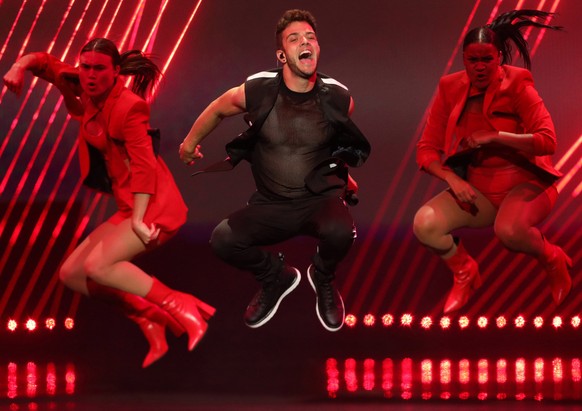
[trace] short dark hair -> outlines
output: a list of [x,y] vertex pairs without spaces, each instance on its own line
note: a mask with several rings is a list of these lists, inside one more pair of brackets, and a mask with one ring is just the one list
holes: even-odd
[[309,11],[296,9],[292,9],[284,12],[284,13],[278,21],[276,28],[276,45],[279,49],[282,45],[282,33],[288,26],[290,24],[294,22],[307,22],[313,29],[315,33],[317,30],[315,17]]

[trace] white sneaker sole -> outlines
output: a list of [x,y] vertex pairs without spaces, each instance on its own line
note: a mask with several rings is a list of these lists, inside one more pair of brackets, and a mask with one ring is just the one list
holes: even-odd
[[299,284],[301,279],[301,275],[298,269],[294,267],[289,267],[294,270],[297,276],[295,280],[287,290],[280,296],[272,310],[260,321],[255,324],[250,325],[250,324],[245,323],[248,327],[253,328],[259,328],[270,320],[276,313],[280,304],[284,298],[296,288]]
[[[325,322],[321,316],[318,309],[318,297],[316,287],[309,273],[309,267],[306,275],[308,280],[316,295],[316,303],[315,308],[316,314],[320,322],[326,330],[330,331],[331,332],[335,332],[339,330],[343,327],[344,323],[343,319],[342,322],[340,326],[336,328],[329,327]],[[343,301],[340,294],[340,299],[342,306],[342,310],[345,314],[345,307]]]

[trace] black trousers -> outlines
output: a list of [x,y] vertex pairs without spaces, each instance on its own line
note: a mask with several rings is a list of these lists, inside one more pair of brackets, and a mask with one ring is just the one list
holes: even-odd
[[267,282],[275,278],[282,266],[281,259],[260,247],[276,244],[300,235],[308,235],[319,239],[317,250],[311,260],[320,275],[329,280],[333,279],[338,264],[346,255],[354,241],[356,234],[354,223],[348,208],[343,199],[336,195],[323,196],[317,195],[300,199],[272,200],[257,192],[251,198],[247,206],[233,213],[220,223],[213,231],[210,242],[215,254],[224,261],[242,270],[252,271],[258,281]]

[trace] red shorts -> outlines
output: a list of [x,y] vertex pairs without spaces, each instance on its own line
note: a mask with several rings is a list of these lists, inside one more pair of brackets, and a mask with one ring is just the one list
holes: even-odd
[[512,189],[518,185],[525,183],[531,183],[541,187],[545,192],[553,206],[557,197],[557,191],[555,185],[551,182],[547,182],[542,180],[533,173],[518,166],[513,165],[502,167],[478,167],[468,166],[467,181],[483,194],[496,208],[499,208],[503,200]]

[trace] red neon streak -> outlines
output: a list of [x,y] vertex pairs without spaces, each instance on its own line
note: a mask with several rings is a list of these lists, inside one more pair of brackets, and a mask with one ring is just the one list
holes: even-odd
[[155,33],[159,27],[160,22],[164,14],[166,7],[168,3],[168,0],[165,0],[161,6],[156,19],[150,31],[142,48],[142,50],[145,50],[149,48],[153,42],[152,41],[153,38]]
[[561,170],[561,169],[574,153],[582,144],[582,135],[580,135],[577,140],[566,152],[562,157],[556,164],[556,169]]
[[[89,217],[99,202],[102,196],[101,194],[96,194],[91,205],[86,213],[85,217],[81,220],[65,254],[68,256],[75,248],[89,221]],[[55,273],[46,287],[33,313],[33,317],[39,317],[47,303],[47,301],[57,284],[60,284],[59,280],[58,273]],[[56,242],[59,233],[55,233],[47,245],[47,249],[43,254],[40,260],[41,263],[45,262],[49,255],[51,246]],[[75,198],[71,197],[64,213],[67,213]],[[80,181],[75,189],[75,196],[81,185]],[[39,263],[39,267],[43,265]]]
[[[532,53],[535,53],[540,45],[543,38],[547,29],[541,29],[539,34],[534,45],[531,50]],[[550,10],[550,13],[554,13],[556,10],[560,2],[560,0],[555,0]],[[542,5],[538,8],[541,9]]]
[[142,18],[145,5],[145,3],[140,3],[140,6],[138,12],[137,10],[137,15],[136,22],[133,27],[133,31],[131,37],[128,47],[129,49],[133,49],[136,42],[137,33],[138,33]]
[[[45,92],[29,126],[24,138],[20,142],[20,146],[9,167],[0,186],[0,192],[3,192],[7,181],[10,177],[16,163],[19,159],[20,154],[24,147],[28,138],[30,131],[36,122],[37,117],[52,86],[51,84],[46,86]],[[0,150],[0,158],[16,126],[24,108],[39,78],[35,77],[32,82],[24,100],[22,103],[18,112],[12,123],[11,127]],[[63,26],[73,4],[75,0],[72,0],[60,23],[59,27],[52,40],[47,51],[50,53]],[[44,0],[38,12],[30,32],[26,41],[27,42],[38,17],[44,6],[46,0]],[[24,43],[21,52],[25,49],[26,45]]]
[[[388,206],[393,198],[398,198],[394,194],[409,161],[412,155],[415,151],[416,143],[418,139],[426,121],[430,107],[429,103],[413,137],[402,160],[399,165],[385,195],[375,216],[368,234],[353,263],[342,287],[342,292],[347,300],[353,288],[354,282],[362,270],[362,266],[367,257],[367,254],[384,218]],[[443,74],[445,74],[449,72],[460,45],[474,17],[481,0],[477,0],[467,20],[451,56],[448,61]],[[370,284],[378,273],[369,273],[366,277],[366,282]],[[435,88],[431,101],[433,100],[437,91]]]
[[117,4],[117,8],[116,8],[110,21],[110,23],[107,28],[103,35],[104,38],[108,38],[109,34],[116,19],[119,13],[119,11],[124,1],[123,0],[119,0]]
[[[10,132],[7,136],[6,140],[0,150],[0,156],[1,156],[8,141],[17,123],[23,108],[26,104],[30,95],[36,84],[38,79],[35,77],[32,83],[18,113],[13,122],[13,127],[11,127]],[[35,26],[47,0],[43,0],[43,1],[36,14],[35,19],[22,45],[18,55],[20,58],[27,46]],[[60,32],[75,0],[71,0],[65,13],[64,14],[56,33],[48,47],[47,52],[50,52],[54,46],[56,39]],[[0,103],[7,88],[5,86],[0,97]],[[45,93],[48,93],[48,89]]]
[[[33,287],[36,285],[42,269],[43,268],[50,253],[53,249],[54,244],[59,237],[62,229],[63,221],[69,214],[70,209],[79,190],[81,184],[78,183],[71,196],[64,211],[61,215],[59,223],[53,230],[53,235],[44,249],[43,253],[33,273],[21,298],[20,298],[14,314],[20,316],[30,296]],[[6,307],[9,298],[13,291],[19,277],[36,240],[32,240],[27,245],[15,271],[3,293],[2,299],[0,299],[0,313],[2,313]],[[43,212],[39,218],[38,225],[43,225],[48,214],[49,206],[45,205]],[[35,314],[35,319],[40,314]],[[69,155],[69,162],[71,157]]]
[[[406,295],[413,295],[412,299],[407,298],[408,304],[404,309],[411,312],[415,312],[420,301],[420,297],[424,295],[430,283],[432,277],[428,275],[424,275],[419,278],[416,274],[421,263],[422,259],[419,254],[407,265],[405,274],[403,275],[403,279],[398,288],[400,291],[391,299],[390,310],[394,310],[398,307],[402,307],[402,301]],[[432,253],[430,253],[423,247],[421,253],[430,258],[427,268],[424,272],[432,272],[438,263],[438,259],[434,259]],[[438,179],[433,179],[427,189],[424,197],[420,203],[425,203],[433,194],[438,183]],[[414,237],[410,231],[406,233],[405,244],[401,245],[401,250],[408,249],[409,244]],[[414,292],[407,292],[411,286],[413,282]],[[398,254],[396,258],[400,258]]]
[[[14,20],[10,30],[0,51],[0,62],[5,53],[6,49],[9,42],[11,38],[17,24],[20,19],[20,17],[28,0],[23,0],[20,8],[15,19]],[[1,96],[0,98],[0,103],[1,101]]]
[[137,18],[139,11],[143,4],[145,0],[140,0],[135,9],[132,16],[131,20],[127,26],[126,30],[122,39],[122,40],[119,45],[119,49],[124,49],[132,27],[133,27]]
[[[23,42],[18,54],[18,57],[22,56],[23,53],[29,41],[33,31],[43,10],[44,10],[44,6],[47,0],[43,0],[36,13],[35,18],[30,28],[28,33]],[[0,103],[7,90],[7,86],[4,86],[0,95]],[[3,150],[0,148],[0,157]]]
[[[49,202],[46,203],[40,218],[36,225],[15,271],[0,303],[0,312],[3,311],[8,299],[14,288],[30,253],[45,219],[49,209],[53,202],[57,191],[64,177],[64,171],[67,169],[73,154],[76,150],[76,142],[70,153],[66,166],[61,169],[62,170],[58,180],[58,184],[53,188]],[[17,227],[22,226],[23,222],[26,218],[36,195],[43,181],[49,166],[61,140],[70,118],[67,119],[52,150],[38,179],[32,197],[28,199],[27,205],[25,211],[21,216],[20,220]],[[21,191],[39,152],[63,100],[61,96],[53,111],[48,124],[32,157],[29,161],[29,165],[20,184],[13,201],[17,201],[16,200]],[[34,281],[30,281],[27,286],[24,297],[19,300],[17,311],[21,312],[40,274],[38,269],[39,265],[35,271]],[[92,1],[88,1],[78,22],[74,31],[76,36]],[[4,255],[0,265],[3,268],[12,250],[12,246],[16,241],[13,234],[11,238],[11,246]],[[50,84],[47,88],[35,115],[36,118],[42,106],[51,87]],[[63,61],[71,47],[74,35],[69,40],[62,57]],[[71,2],[61,22],[61,28],[66,19],[73,3]],[[53,47],[56,41],[56,36],[52,40],[49,50]],[[20,234],[20,230],[15,230],[16,238]],[[60,232],[62,227],[57,227],[55,231]],[[3,216],[6,220],[10,213],[7,213]],[[27,141],[30,127],[25,139]],[[4,221],[0,227],[3,228]],[[63,219],[64,213],[60,218]]]
[[[20,179],[17,189],[11,199],[5,213],[0,221],[0,233],[3,233],[6,225],[9,219],[28,178],[39,153],[40,153],[46,136],[53,123],[55,115],[63,99],[61,97],[58,102],[55,109],[44,130],[43,134],[39,139],[41,142],[36,145],[36,149],[31,157],[27,166]],[[18,224],[21,225],[26,220],[27,212],[31,207],[43,181],[47,171],[53,159],[61,140],[59,136],[45,162],[42,170],[40,173],[32,193],[27,202],[25,212],[23,212]],[[5,254],[0,262],[0,276],[4,268],[4,265],[10,253],[11,249],[4,253]],[[36,224],[35,231],[39,230],[40,226]],[[13,244],[12,238],[10,243]]]
[[[183,29],[179,37],[174,46],[174,47],[166,61],[166,62],[161,71],[164,73],[166,72],[172,60],[186,33],[202,2],[202,0],[199,0],[195,6],[191,14],[189,19]],[[157,93],[157,85],[155,85],[151,93],[151,99],[153,99]]]
[[563,189],[578,173],[582,167],[582,156],[575,165],[564,175],[562,177],[559,181],[557,187],[560,193]]
[[105,0],[102,4],[102,6],[88,35],[87,38],[90,39],[94,38],[94,33],[96,32],[98,24],[101,20],[102,16],[107,5],[109,0]]
[[[372,265],[368,270],[368,274],[359,290],[356,298],[353,303],[353,309],[358,310],[362,307],[363,302],[367,300],[372,286],[372,282],[379,273],[379,269],[390,246],[394,244],[393,240],[398,230],[398,225],[391,225],[382,241],[379,249],[375,255]],[[377,310],[385,295],[387,289],[396,273],[402,265],[401,263],[406,251],[406,246],[401,246],[399,250],[398,254],[394,262],[390,266],[387,273],[382,274],[383,280],[379,288],[374,291],[375,297],[371,306],[371,310]],[[408,203],[415,191],[416,185],[420,177],[420,173],[415,173],[413,180],[404,196],[401,204],[406,206],[401,206],[398,211],[395,221],[401,221],[403,212],[408,211]]]

